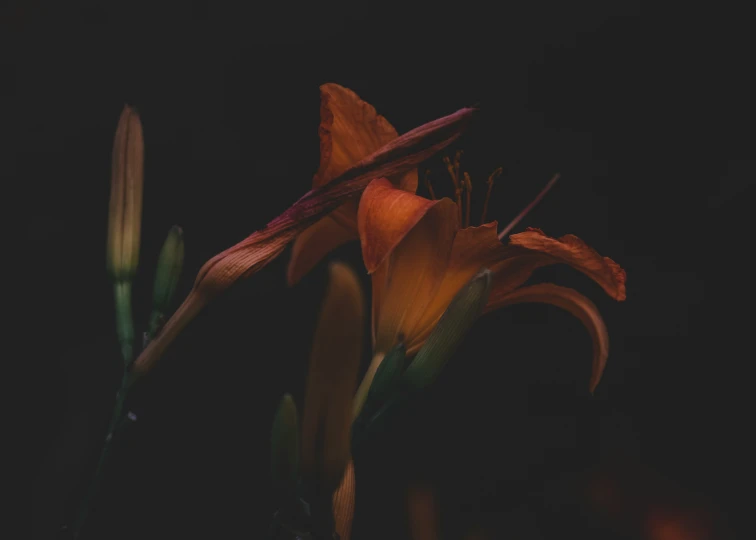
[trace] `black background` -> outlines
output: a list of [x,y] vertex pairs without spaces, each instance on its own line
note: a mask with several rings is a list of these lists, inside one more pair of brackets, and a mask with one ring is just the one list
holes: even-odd
[[[581,503],[581,477],[598,464],[610,480],[623,473],[635,480],[642,501],[660,494],[662,478],[674,487],[652,504],[698,515],[710,511],[720,539],[737,529],[746,447],[752,273],[748,261],[754,172],[750,34],[744,14],[625,3],[437,3],[336,2],[283,3],[257,7],[218,3],[49,5],[35,2],[11,3],[3,14],[6,123],[10,150],[4,182],[13,189],[14,234],[21,239],[14,291],[22,361],[34,371],[24,402],[33,414],[21,448],[31,460],[33,537],[53,538],[75,509],[105,430],[118,375],[111,288],[103,268],[112,137],[124,102],[139,108],[146,144],[143,237],[134,308],[141,323],[148,316],[152,271],[166,231],[176,222],[186,233],[185,274],[178,295],[184,297],[203,261],[261,227],[309,189],[318,161],[319,84],[336,82],[354,90],[402,131],[479,102],[482,113],[461,141],[479,215],[486,176],[499,165],[506,171],[494,189],[489,216],[505,224],[531,200],[555,171],[563,178],[517,229],[537,225],[553,237],[572,232],[628,270],[628,301],[616,304],[584,276],[564,267],[540,270],[535,278],[576,287],[598,303],[611,333],[609,367],[593,399],[586,394],[591,344],[579,323],[554,307],[519,306],[482,318],[436,386],[360,464],[355,538],[396,538],[405,534],[404,486],[418,480],[436,488],[447,538],[458,538],[475,526],[487,527],[495,538],[674,538],[643,535],[643,512],[620,524]],[[278,398],[289,390],[301,401],[309,343],[326,276],[323,264],[294,289],[284,287],[285,256],[211,305],[186,331],[130,400],[138,421],[118,448],[89,529],[90,538],[260,537],[269,523],[269,429]],[[451,195],[439,158],[430,162],[437,193]],[[360,266],[358,246],[351,244],[333,254]]]

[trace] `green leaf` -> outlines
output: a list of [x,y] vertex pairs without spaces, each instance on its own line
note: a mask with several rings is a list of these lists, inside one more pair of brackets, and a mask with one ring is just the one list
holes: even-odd
[[273,421],[271,445],[271,467],[274,486],[281,496],[288,497],[293,496],[296,492],[299,470],[299,425],[296,405],[291,395],[287,393],[283,396]]
[[431,384],[454,353],[470,328],[481,314],[488,300],[491,288],[492,274],[488,269],[484,269],[475,276],[459,291],[450,304],[431,333],[423,346],[405,371],[402,382],[412,389],[419,390],[425,388]]

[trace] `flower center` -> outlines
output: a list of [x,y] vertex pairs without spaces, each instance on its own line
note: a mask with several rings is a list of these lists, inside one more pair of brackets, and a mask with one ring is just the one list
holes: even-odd
[[[458,210],[459,223],[461,227],[470,227],[472,182],[469,173],[461,171],[460,166],[460,159],[463,151],[459,149],[456,153],[453,161],[447,156],[442,159],[452,179]],[[502,174],[502,169],[500,166],[490,174],[487,181],[487,189],[480,221],[481,226],[485,221],[489,202],[495,178]],[[426,170],[425,183],[432,200],[436,199],[434,191],[429,178],[430,170]]]

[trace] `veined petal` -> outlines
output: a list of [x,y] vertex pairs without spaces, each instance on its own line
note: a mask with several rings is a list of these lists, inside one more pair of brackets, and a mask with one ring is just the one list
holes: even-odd
[[[531,271],[540,266],[557,263],[565,263],[582,272],[591,278],[603,288],[608,295],[618,301],[623,301],[626,297],[625,283],[626,279],[626,272],[610,258],[601,255],[575,235],[566,235],[558,239],[548,237],[540,229],[529,228],[524,232],[510,236],[510,246],[526,248],[531,254],[541,255],[530,259],[530,264],[534,265]],[[504,280],[509,279],[506,275],[502,274]],[[530,266],[526,261],[525,266]]]
[[373,180],[363,194],[358,215],[358,223],[365,264],[369,273],[378,270],[373,276],[375,352],[386,352],[392,348],[401,333],[405,336],[406,343],[412,343],[426,308],[433,298],[444,277],[458,227],[457,211],[454,202],[449,199],[431,201],[395,188],[385,179]]
[[356,487],[353,460],[349,461],[340,485],[334,494],[332,499],[332,503],[335,527],[335,531],[338,535],[340,540],[349,540],[351,535],[351,531],[354,514]]
[[593,302],[583,295],[573,289],[559,286],[548,283],[519,288],[513,292],[502,294],[501,290],[492,292],[485,310],[487,312],[509,305],[520,303],[544,303],[554,305],[568,311],[581,320],[591,336],[593,347],[592,371],[589,388],[592,394],[600,380],[608,358],[609,346],[609,338],[607,329],[599,311]]
[[[384,117],[378,114],[373,106],[364,101],[354,91],[333,83],[320,86],[321,100],[321,120],[319,128],[320,144],[320,166],[313,180],[313,187],[319,187],[326,184],[364,158],[398,137],[397,131]],[[397,186],[414,193],[417,188],[418,179],[416,170],[411,170],[392,180]]]
[[343,226],[334,219],[333,215],[340,211],[342,206],[331,214],[320,220],[300,234],[293,243],[290,262],[287,271],[287,280],[289,285],[293,285],[299,282],[324,256],[340,246],[350,241],[358,239],[356,228],[351,229]]

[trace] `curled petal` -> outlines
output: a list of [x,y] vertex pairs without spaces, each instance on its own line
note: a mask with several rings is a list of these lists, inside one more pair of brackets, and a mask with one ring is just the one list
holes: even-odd
[[[372,181],[365,190],[360,202],[358,214],[358,228],[365,265],[369,273],[373,273],[407,235],[425,216],[431,209],[449,199],[444,199],[432,201],[396,188],[384,177]],[[454,221],[457,229],[458,222]]]
[[433,298],[445,274],[458,226],[456,207],[450,199],[432,201],[395,188],[387,179],[376,179],[365,189],[357,216],[364,261],[369,273],[378,270],[373,277],[375,352],[386,352],[394,346],[400,333],[405,334],[408,343],[412,342],[428,304]]
[[359,282],[353,271],[342,263],[333,263],[330,268],[330,280],[315,332],[306,385],[302,427],[301,460],[303,477],[316,491],[328,493],[329,498],[339,485],[350,458],[350,429],[352,418],[352,402],[357,382],[357,376],[362,348],[362,335],[364,315],[364,302]]
[[603,288],[608,295],[618,301],[623,301],[626,297],[625,283],[626,279],[626,273],[618,264],[608,257],[603,257],[579,238],[573,235],[566,235],[558,239],[550,238],[539,229],[529,228],[524,232],[510,236],[510,245],[525,248],[530,251],[538,253],[547,257],[540,266],[547,264],[560,262],[565,263],[579,270],[590,277]]
[[609,338],[607,329],[597,307],[589,299],[573,289],[546,283],[521,288],[509,293],[502,294],[494,290],[484,311],[488,312],[504,306],[520,303],[546,303],[562,308],[577,317],[584,325],[592,338],[593,348],[592,372],[589,387],[592,394],[598,384],[604,371],[609,351]]
[[354,514],[356,486],[353,461],[350,460],[347,466],[340,484],[333,496],[332,501],[335,528],[340,540],[349,540],[351,535],[351,531]]

